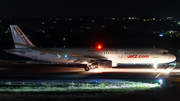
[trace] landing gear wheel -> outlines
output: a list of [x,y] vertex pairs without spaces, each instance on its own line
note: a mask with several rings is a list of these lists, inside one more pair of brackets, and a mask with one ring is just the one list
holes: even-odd
[[153,66],[155,71],[157,70],[157,65],[159,64],[155,63],[154,64]]
[[90,69],[87,65],[85,68],[85,71],[89,71]]

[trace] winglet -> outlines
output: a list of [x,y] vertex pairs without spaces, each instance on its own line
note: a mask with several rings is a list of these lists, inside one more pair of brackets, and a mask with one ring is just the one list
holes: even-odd
[[17,25],[10,25],[12,35],[15,47],[16,48],[24,48],[33,47],[37,47],[33,44],[32,43],[22,31]]

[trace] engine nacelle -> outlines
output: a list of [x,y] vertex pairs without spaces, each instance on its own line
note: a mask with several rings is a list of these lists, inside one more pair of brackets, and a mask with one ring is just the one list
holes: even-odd
[[86,61],[80,61],[79,64],[88,64],[88,62]]
[[105,70],[113,68],[112,67],[112,61],[108,60],[99,60],[98,63],[98,68],[101,69],[105,69]]

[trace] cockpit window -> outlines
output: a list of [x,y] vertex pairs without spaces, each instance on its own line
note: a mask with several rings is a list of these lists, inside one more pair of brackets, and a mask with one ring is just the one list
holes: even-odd
[[163,54],[169,54],[169,52],[163,52]]

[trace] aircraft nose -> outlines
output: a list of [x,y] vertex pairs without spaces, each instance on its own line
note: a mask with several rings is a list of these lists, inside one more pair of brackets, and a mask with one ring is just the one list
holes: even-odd
[[173,61],[177,60],[176,59],[176,56],[172,55],[171,55],[170,59]]

